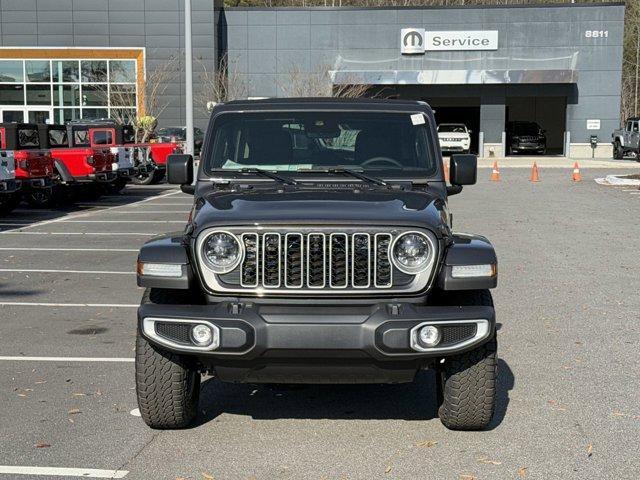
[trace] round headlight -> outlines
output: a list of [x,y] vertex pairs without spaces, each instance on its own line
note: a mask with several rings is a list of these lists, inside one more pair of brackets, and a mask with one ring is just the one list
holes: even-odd
[[430,243],[425,235],[417,232],[409,232],[398,237],[395,241],[392,250],[392,256],[396,267],[405,273],[412,274],[418,273],[427,267],[432,253]]
[[243,246],[235,236],[227,232],[214,232],[206,238],[202,245],[202,255],[209,267],[216,273],[220,274],[229,272],[236,268],[242,260],[243,254]]

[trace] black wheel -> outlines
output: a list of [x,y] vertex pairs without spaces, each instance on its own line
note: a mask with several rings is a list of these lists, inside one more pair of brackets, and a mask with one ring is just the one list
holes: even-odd
[[624,151],[621,144],[620,144],[619,140],[616,140],[614,144],[613,151],[613,158],[618,160],[622,160],[624,157]]
[[[497,340],[495,336],[492,340],[475,349],[453,357],[448,357],[443,364],[439,367],[436,375],[439,407],[438,414],[444,426],[453,430],[481,430],[487,428],[493,416],[496,402],[497,366]],[[448,295],[443,303],[451,305],[476,305],[493,306],[490,292],[486,289],[477,291],[459,292],[455,295]]]
[[155,170],[153,172],[149,173],[141,173],[136,176],[132,178],[132,182],[137,185],[148,185],[152,184],[154,176]]
[[52,206],[53,202],[53,192],[52,188],[33,188],[28,191],[25,195],[25,199],[30,206],[36,208],[47,208]]
[[[142,419],[150,427],[156,429],[178,429],[187,427],[193,422],[197,415],[200,387],[200,373],[189,357],[172,353],[149,343],[138,330],[136,342],[135,368],[137,400]],[[181,303],[182,296],[169,290],[148,289],[142,299],[142,303],[161,303],[170,304]]]
[[126,186],[128,184],[129,180],[128,178],[119,178],[106,185],[106,189],[109,194],[117,194],[121,192]]
[[58,185],[53,187],[52,194],[52,204],[63,207],[71,205],[75,202],[76,198],[76,189],[74,186],[62,185]]
[[0,216],[6,215],[15,209],[20,204],[21,200],[21,195],[18,193],[11,193],[9,194],[0,194]]
[[165,176],[165,170],[163,169],[157,169],[153,171],[152,177],[151,184],[158,184],[162,182]]

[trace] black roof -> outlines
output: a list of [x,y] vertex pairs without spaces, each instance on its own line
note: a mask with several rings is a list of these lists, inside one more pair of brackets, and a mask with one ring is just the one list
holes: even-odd
[[386,99],[358,98],[312,97],[301,97],[299,98],[270,98],[250,100],[236,100],[219,104],[215,107],[215,111],[258,110],[270,110],[291,109],[295,110],[334,109],[375,110],[408,111],[418,111],[431,110],[426,102],[414,100]]

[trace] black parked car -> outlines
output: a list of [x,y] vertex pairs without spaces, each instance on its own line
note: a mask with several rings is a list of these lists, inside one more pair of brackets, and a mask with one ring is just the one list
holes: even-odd
[[[154,138],[160,142],[170,142],[174,140],[181,142],[186,141],[186,127],[164,127],[157,130],[154,135]],[[199,155],[201,150],[204,138],[204,132],[195,126],[194,131],[194,154]]]
[[536,153],[544,155],[546,152],[546,132],[535,122],[521,121],[507,122],[507,144],[508,154],[521,153]]
[[138,285],[146,288],[138,314],[136,377],[138,403],[143,420],[152,428],[180,428],[189,425],[197,416],[201,373],[208,372],[222,381],[252,383],[410,383],[422,369],[434,368],[440,420],[450,429],[473,430],[487,428],[494,412],[497,370],[495,316],[490,289],[497,285],[497,259],[492,245],[483,236],[453,233],[447,198],[476,181],[476,156],[465,154],[451,156],[450,187],[446,185],[433,112],[426,103],[412,101],[321,99],[274,99],[257,101],[238,101],[216,106],[213,111],[195,185],[191,155],[171,155],[168,161],[168,181],[194,195],[194,208],[184,231],[153,239],[142,247],[138,259]]

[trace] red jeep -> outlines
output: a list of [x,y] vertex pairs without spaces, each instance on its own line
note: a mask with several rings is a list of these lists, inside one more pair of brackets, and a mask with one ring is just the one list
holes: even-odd
[[37,124],[5,123],[0,123],[0,145],[4,158],[13,159],[15,167],[15,179],[21,183],[23,197],[33,206],[40,206],[47,205],[51,200],[55,174],[54,169],[54,162],[49,152],[40,143]]
[[113,169],[117,174],[117,179],[111,183],[110,192],[116,192],[122,190],[127,183],[141,173],[146,174],[149,163],[148,156],[144,145],[140,145],[135,142],[135,131],[131,125],[119,125],[111,122],[101,121],[96,122],[74,123],[69,126],[77,132],[86,131],[90,144],[94,147],[107,148],[114,157]]
[[146,146],[148,153],[148,157],[149,167],[147,172],[141,172],[133,179],[134,183],[142,185],[152,184],[156,184],[162,181],[165,175],[168,155],[182,153],[182,144],[176,140],[171,142],[139,144]]

